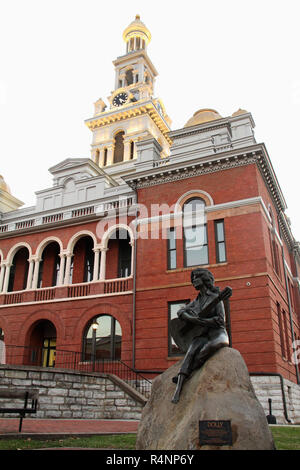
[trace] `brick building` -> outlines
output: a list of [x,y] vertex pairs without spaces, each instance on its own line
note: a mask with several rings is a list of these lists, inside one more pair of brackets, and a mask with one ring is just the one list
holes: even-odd
[[116,75],[114,90],[107,106],[101,98],[96,102],[94,115],[85,122],[92,133],[91,158],[69,158],[49,169],[54,185],[36,193],[35,207],[19,208],[23,204],[13,196],[3,178],[0,182],[1,223],[0,228],[0,324],[7,350],[7,362],[16,360],[15,350],[19,351],[17,363],[27,364],[34,360],[43,366],[64,366],[62,351],[77,352],[81,362],[87,364],[93,359],[121,360],[149,378],[166,369],[181,357],[169,334],[169,322],[182,304],[196,296],[190,282],[190,272],[196,266],[207,267],[213,274],[219,287],[231,286],[233,290],[228,317],[233,347],[241,352],[251,373],[281,375],[299,400],[299,367],[295,362],[295,340],[300,340],[300,316],[299,285],[300,249],[291,232],[289,221],[285,214],[286,204],[265,145],[255,141],[253,116],[245,110],[238,110],[232,116],[222,117],[213,109],[201,109],[193,115],[182,129],[173,130],[162,100],[153,96],[157,72],[147,53],[147,46],[152,36],[138,16],[123,32],[127,52],[113,62]]

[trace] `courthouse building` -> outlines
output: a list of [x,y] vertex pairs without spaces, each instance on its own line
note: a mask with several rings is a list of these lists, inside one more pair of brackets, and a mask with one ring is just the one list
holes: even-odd
[[[59,351],[77,352],[82,362],[88,363],[92,358],[121,361],[150,379],[183,357],[169,334],[169,324],[181,305],[197,296],[190,282],[191,271],[199,265],[212,271],[218,287],[231,286],[233,293],[227,308],[227,324],[233,347],[242,354],[260,394],[264,387],[277,387],[279,377],[284,384],[289,410],[296,410],[293,419],[300,418],[299,368],[295,359],[296,345],[300,338],[300,315],[299,286],[300,248],[292,234],[289,220],[285,214],[286,202],[264,143],[257,143],[254,134],[254,120],[251,113],[240,109],[225,118],[213,109],[191,109],[191,117],[181,129],[171,130],[171,122],[162,100],[155,97],[154,88],[158,73],[146,51],[152,35],[137,15],[135,19],[124,31],[125,53],[113,61],[115,72],[114,90],[106,101],[100,98],[95,103],[93,116],[85,121],[91,132],[92,141],[90,158],[69,158],[51,167],[52,185],[37,192],[35,206],[22,208],[22,202],[14,197],[2,176],[0,180],[0,325],[6,347],[6,362],[13,361],[18,347],[24,352],[18,356],[19,363],[28,364],[29,359],[40,357],[40,367],[58,367]],[[40,356],[31,352],[41,350]]]

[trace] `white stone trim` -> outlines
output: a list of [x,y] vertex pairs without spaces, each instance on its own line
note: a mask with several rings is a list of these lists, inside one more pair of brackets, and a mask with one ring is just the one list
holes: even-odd
[[66,250],[68,253],[73,254],[74,247],[77,241],[84,236],[89,236],[93,239],[94,243],[94,247],[93,248],[97,245],[97,239],[94,233],[88,230],[83,230],[74,234],[70,239]]
[[101,245],[101,250],[102,250],[108,247],[108,243],[111,236],[115,231],[119,229],[123,229],[127,231],[129,233],[130,241],[130,242],[134,242],[134,234],[132,230],[129,225],[123,224],[116,224],[112,226],[103,234]]
[[63,244],[61,240],[57,237],[53,236],[50,236],[40,242],[36,250],[35,256],[36,256],[39,258],[43,257],[42,256],[42,254],[47,245],[53,242],[57,242],[59,244],[60,248],[60,254],[63,250]]
[[210,194],[203,190],[199,189],[196,189],[188,191],[181,196],[180,197],[177,201],[175,205],[175,211],[173,212],[180,212],[182,211],[182,207],[181,202],[190,195],[195,195],[196,198],[198,194],[201,199],[201,195],[204,196],[205,196],[209,199],[211,207],[212,205],[213,207],[214,203],[213,199]]
[[32,256],[32,250],[30,245],[26,242],[20,242],[11,247],[10,249],[7,256],[6,260],[5,260],[6,262],[11,264],[15,255],[19,248],[23,248],[24,247],[28,249],[29,253],[29,258],[33,257]]
[[[70,301],[79,300],[84,300],[98,298],[105,298],[115,296],[119,296],[131,294],[134,292],[132,290],[128,290],[130,291],[127,291],[115,293],[97,294],[93,295],[72,297],[57,299],[45,300],[41,301],[27,302],[18,303],[14,304],[0,305],[0,309],[2,308],[13,307],[17,307],[29,305],[35,305],[53,303]],[[76,286],[76,284],[70,284],[67,286]],[[123,278],[126,279],[132,279],[130,278]],[[24,292],[24,290],[22,291],[18,291],[20,292]],[[124,279],[122,278],[117,278],[120,279]],[[57,287],[59,286],[55,286],[53,287]],[[17,292],[12,292],[15,293]]]
[[[208,206],[205,207],[205,212],[212,212],[221,210],[225,210],[250,205],[257,204],[261,205],[265,213],[269,217],[268,212],[264,203],[263,199],[259,196],[259,197],[248,198],[242,200],[232,201],[225,203]],[[180,211],[152,217],[148,217],[142,218],[132,222],[132,224],[137,225],[144,224],[161,221],[165,219],[174,219],[178,217],[183,215],[183,213],[180,209]]]

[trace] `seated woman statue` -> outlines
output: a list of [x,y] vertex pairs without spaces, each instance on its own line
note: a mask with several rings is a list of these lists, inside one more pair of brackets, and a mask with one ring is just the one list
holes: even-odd
[[214,354],[214,352],[223,347],[229,345],[229,340],[225,326],[225,319],[224,306],[222,300],[230,297],[232,293],[232,289],[228,286],[222,291],[217,287],[214,286],[214,278],[211,272],[206,269],[199,268],[192,271],[191,276],[191,281],[194,288],[200,292],[195,300],[183,307],[177,312],[178,318],[171,320],[171,334],[176,344],[185,354],[184,358],[177,376],[172,379],[177,385],[172,401],[174,403],[178,402],[182,387],[184,382],[191,374],[196,369],[200,368],[208,358]]

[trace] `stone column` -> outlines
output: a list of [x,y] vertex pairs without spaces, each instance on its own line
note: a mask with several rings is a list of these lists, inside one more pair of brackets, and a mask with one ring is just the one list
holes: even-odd
[[110,145],[112,146],[108,146],[107,149],[108,153],[107,154],[107,166],[111,165],[113,164],[114,152],[114,145]]
[[100,280],[104,280],[105,279],[106,271],[106,253],[108,250],[108,248],[102,248],[101,250],[101,254],[100,271]]
[[97,281],[99,276],[99,262],[100,248],[95,248],[94,250],[93,248],[94,254],[94,264],[93,277],[93,281]]
[[34,264],[34,259],[30,258],[28,259],[29,265],[29,267],[27,279],[27,284],[26,288],[27,290],[31,289],[32,285],[32,280]]
[[100,151],[99,156],[99,166],[102,168],[104,165],[104,148],[100,148],[99,151]]
[[34,261],[34,271],[32,285],[32,289],[37,289],[38,277],[39,273],[39,269],[40,259],[38,258],[37,257]]
[[5,274],[6,266],[3,262],[1,265],[0,278],[0,294],[2,291],[4,279]]
[[60,266],[59,271],[58,286],[62,286],[64,282],[64,274],[65,268],[66,254],[63,253],[59,255],[60,257]]
[[134,270],[134,264],[135,248],[135,240],[131,241],[129,243],[131,246],[131,270],[130,275],[133,276]]
[[66,256],[66,267],[64,281],[64,285],[68,285],[70,282],[70,271],[72,258],[73,254],[67,253]]
[[124,161],[129,161],[130,159],[130,148],[131,140],[127,140],[125,141],[124,142]]
[[4,278],[3,293],[7,293],[7,289],[8,289],[10,273],[10,269],[12,265],[13,264],[6,263],[5,275]]

